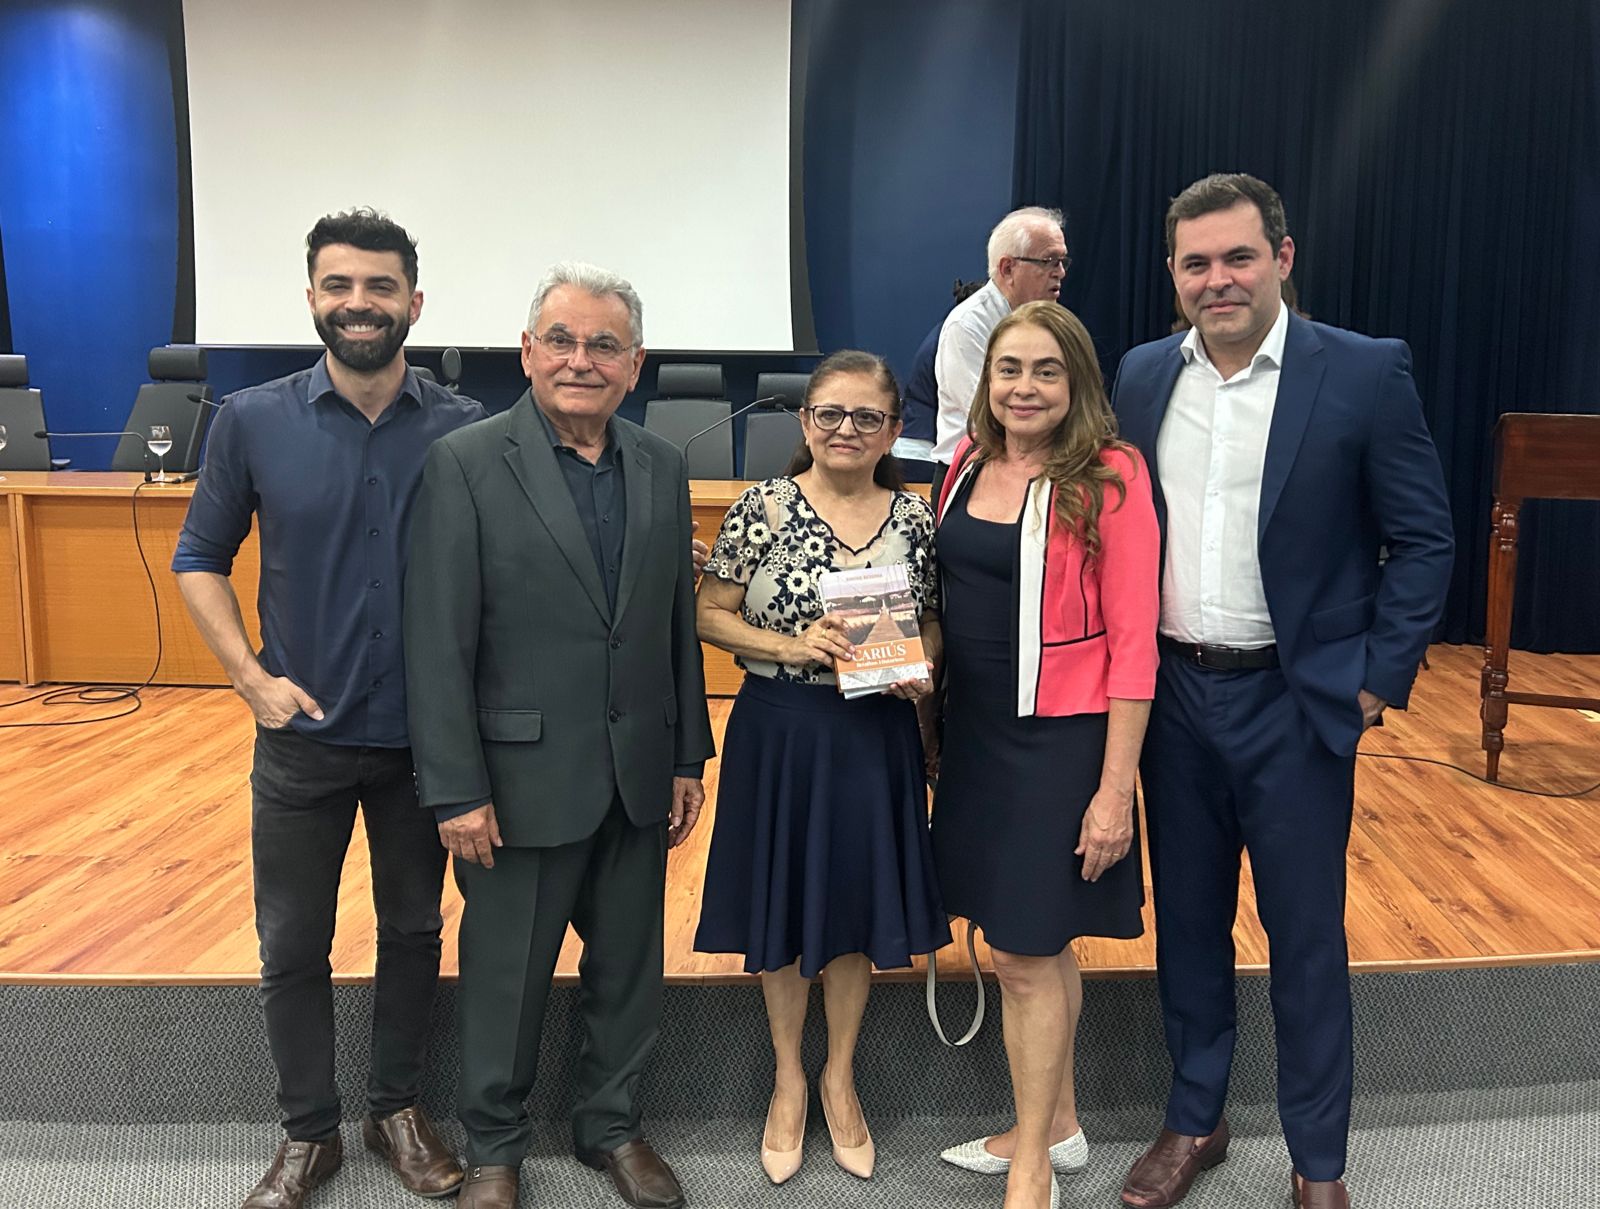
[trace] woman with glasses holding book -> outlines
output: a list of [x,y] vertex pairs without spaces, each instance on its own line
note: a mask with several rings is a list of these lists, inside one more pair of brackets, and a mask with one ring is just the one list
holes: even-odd
[[1148,470],[1135,449],[1119,441],[1090,336],[1076,317],[1054,302],[1033,302],[1012,311],[992,332],[965,439],[956,449],[938,504],[945,649],[943,747],[931,829],[945,906],[986,935],[1004,998],[1004,1031],[1017,1112],[1015,1129],[951,1148],[941,1157],[970,1171],[1008,1175],[1006,1209],[1042,1209],[1060,1203],[1055,1173],[1083,1167],[1088,1149],[1076,1117],[1071,1056],[1083,989],[1070,942],[1078,936],[1139,937],[1143,889],[1133,785],[1155,683],[1159,537]]
[[853,1059],[873,967],[902,967],[949,942],[948,923],[935,885],[928,839],[924,760],[914,702],[932,690],[927,666],[875,694],[852,698],[841,693],[835,669],[848,669],[863,629],[824,607],[819,581],[830,572],[903,566],[910,591],[895,612],[918,628],[927,660],[939,657],[933,511],[923,499],[904,490],[890,448],[901,430],[898,384],[881,358],[854,350],[827,357],[811,375],[800,420],[804,439],[786,475],[751,486],[730,508],[704,570],[696,614],[702,639],[732,653],[747,673],[726,727],[696,949],[745,954],[745,970],[760,973],[776,1061],[775,1084],[761,1146],[761,1161],[773,1183],[784,1183],[799,1167],[809,1096],[800,1047],[811,978],[822,975],[829,1047],[818,1090],[839,1166],[861,1179],[871,1176],[876,1152],[854,1086]]

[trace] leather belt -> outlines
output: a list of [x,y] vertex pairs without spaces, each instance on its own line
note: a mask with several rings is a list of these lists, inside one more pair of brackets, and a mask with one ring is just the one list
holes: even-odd
[[1227,671],[1246,670],[1263,670],[1277,668],[1280,662],[1275,645],[1258,648],[1238,648],[1182,642],[1164,635],[1158,635],[1158,645],[1163,652],[1209,670]]

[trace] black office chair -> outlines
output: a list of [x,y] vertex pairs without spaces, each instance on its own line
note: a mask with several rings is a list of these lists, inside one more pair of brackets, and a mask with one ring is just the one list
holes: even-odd
[[419,379],[432,383],[437,383],[438,380],[435,374],[429,369],[423,366],[413,364],[410,367]]
[[34,435],[46,428],[40,390],[27,387],[28,373],[26,356],[18,354],[0,355],[0,422],[7,430],[5,445],[0,451],[0,471],[49,471],[52,467],[47,439]]
[[[184,473],[198,470],[203,440],[215,407],[192,400],[190,394],[211,399],[211,387],[204,381],[207,371],[206,350],[195,346],[168,346],[151,349],[148,364],[152,382],[140,387],[124,429],[139,436],[120,437],[111,462],[113,471],[155,471],[159,461],[168,473]],[[152,425],[165,424],[171,429],[173,445],[163,460],[151,453],[145,441]]]
[[[647,401],[644,427],[684,449],[692,436],[729,417],[732,411],[731,403],[727,400],[722,366],[709,364],[670,364],[658,369],[657,398]],[[707,433],[686,450],[688,477],[694,479],[728,479],[733,477],[732,424],[724,424],[719,428]]]
[[783,475],[803,437],[797,415],[786,411],[756,411],[746,417],[741,476],[748,480],[763,480]]
[[780,397],[779,409],[797,413],[803,406],[811,375],[807,373],[778,372],[758,374],[755,397],[759,399],[775,396]]

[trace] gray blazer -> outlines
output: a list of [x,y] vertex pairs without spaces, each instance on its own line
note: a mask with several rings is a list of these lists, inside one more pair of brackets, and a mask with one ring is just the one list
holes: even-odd
[[636,826],[660,822],[669,814],[674,766],[701,762],[714,754],[695,624],[690,505],[683,456],[672,444],[620,418],[613,427],[624,468],[627,516],[617,604],[614,615],[568,488],[527,392],[509,411],[450,433],[430,449],[415,507],[404,607],[408,716],[421,805],[431,807],[492,799],[502,838],[509,846],[540,847],[572,843],[594,832],[617,795]]

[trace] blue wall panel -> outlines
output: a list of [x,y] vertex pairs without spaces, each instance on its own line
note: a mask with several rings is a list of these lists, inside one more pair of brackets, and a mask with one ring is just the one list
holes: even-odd
[[[0,199],[13,346],[28,356],[32,383],[42,389],[49,424],[57,430],[119,428],[146,373],[147,350],[170,340],[177,261],[177,174],[167,38],[167,5],[107,0],[101,3],[8,5],[0,13]],[[115,441],[56,441],[53,452],[85,468],[107,465]]]
[[808,255],[819,346],[824,352],[852,345],[885,354],[902,378],[923,335],[950,308],[952,281],[985,276],[985,240],[994,222],[1012,207],[1020,8],[1013,0],[873,0],[796,0],[797,19],[804,4],[812,38],[807,90],[805,176]]

